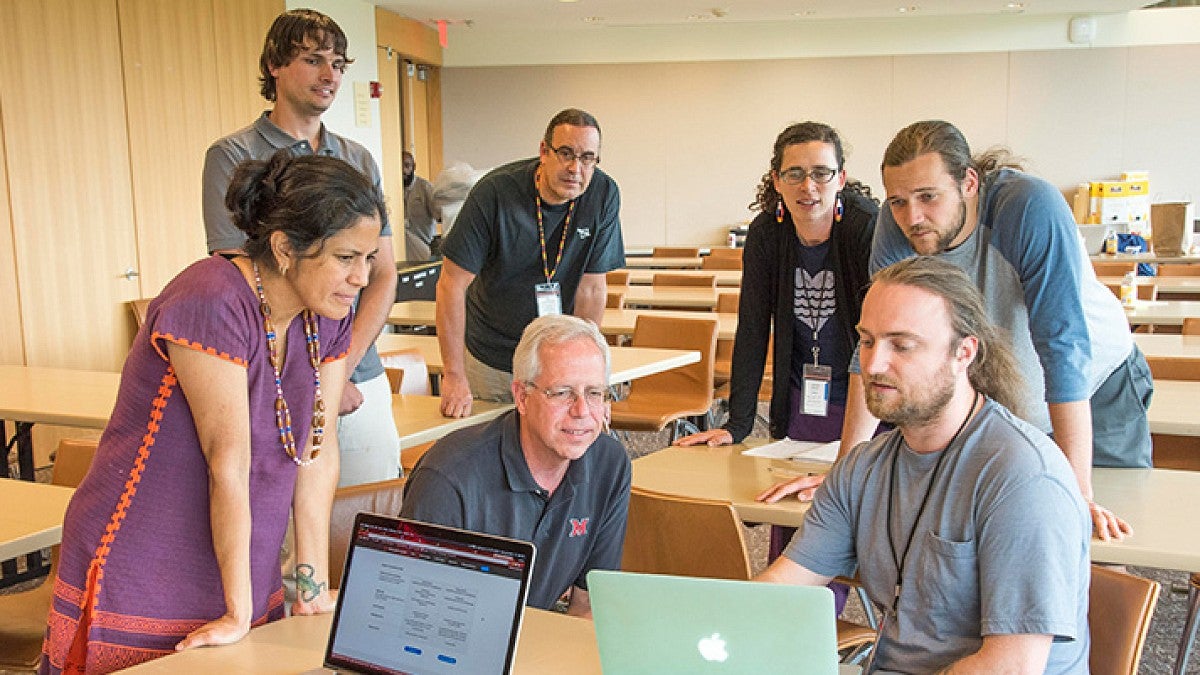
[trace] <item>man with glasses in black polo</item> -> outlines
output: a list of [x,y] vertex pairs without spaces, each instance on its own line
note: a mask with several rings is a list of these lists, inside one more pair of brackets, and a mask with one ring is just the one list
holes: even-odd
[[512,358],[513,372],[509,388],[517,408],[491,421],[446,435],[420,459],[406,483],[401,513],[403,517],[533,542],[538,550],[527,604],[547,610],[564,600],[569,614],[591,616],[585,575],[592,569],[620,569],[631,483],[631,465],[623,446],[604,432],[610,415],[607,384],[610,368],[608,347],[596,325],[573,316],[541,316],[527,326]]
[[448,418],[469,415],[473,398],[511,402],[512,355],[523,329],[536,317],[567,312],[600,325],[607,294],[605,273],[624,266],[624,250],[619,217],[620,196],[615,181],[599,169],[601,133],[597,120],[584,110],[565,109],[552,118],[540,143],[539,156],[503,165],[482,178],[471,191],[442,247],[443,267],[437,287],[436,325],[443,362],[441,413]]

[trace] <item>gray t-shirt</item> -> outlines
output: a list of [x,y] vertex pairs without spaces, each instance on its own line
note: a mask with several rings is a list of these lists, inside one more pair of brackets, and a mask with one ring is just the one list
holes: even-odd
[[[213,143],[206,152],[203,174],[202,201],[208,251],[239,249],[245,244],[247,235],[235,226],[225,204],[225,196],[235,168],[241,161],[267,159],[278,150],[288,148],[296,155],[315,154],[309,141],[296,139],[269,120],[270,111],[265,111],[254,123]],[[344,160],[364,173],[381,192],[381,175],[375,161],[364,146],[329,131],[322,124],[319,154]],[[384,369],[373,344],[363,356],[350,379],[357,384],[382,376]],[[380,234],[385,237],[391,235],[390,225],[385,224]]]
[[497,419],[448,434],[424,455],[407,479],[400,516],[408,518],[533,542],[538,549],[527,604],[548,610],[571,585],[587,589],[586,574],[593,569],[620,569],[631,482],[631,465],[623,446],[610,436],[601,435],[579,460],[572,461],[560,485],[550,496],[533,479],[520,446],[518,413],[512,410]]
[[[1061,451],[1044,434],[989,399],[937,464],[941,453],[917,454],[906,446],[898,429],[859,446],[835,465],[817,493],[803,526],[783,555],[819,575],[852,575],[856,569],[871,600],[884,608],[892,605],[899,559],[903,559],[904,578],[897,616],[887,616],[877,648],[876,665],[883,671],[934,672],[978,650],[986,634],[1048,634],[1054,637],[1046,674],[1085,674],[1088,670],[1089,637],[1087,620],[1091,520],[1075,479]],[[914,534],[907,559],[903,554],[910,532]],[[919,522],[915,522],[928,490],[928,501]]]
[[[536,157],[511,163],[493,170],[474,186],[441,248],[444,257],[477,276],[467,290],[465,344],[471,355],[490,367],[508,372],[512,371],[512,355],[526,325],[537,317],[534,286],[546,282],[538,233],[534,174],[540,162]],[[560,284],[562,312],[572,313],[577,289],[584,273],[603,273],[625,266],[624,248],[619,217],[620,200],[617,184],[597,167],[586,191],[576,199],[568,233],[562,234],[570,203],[554,206],[542,204],[548,266],[554,270],[560,240],[565,248],[552,280]]]

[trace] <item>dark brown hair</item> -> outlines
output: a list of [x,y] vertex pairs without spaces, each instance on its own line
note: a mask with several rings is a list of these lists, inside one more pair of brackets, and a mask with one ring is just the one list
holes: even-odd
[[335,21],[326,15],[311,9],[298,9],[285,12],[276,17],[267,34],[260,58],[260,93],[268,101],[276,101],[276,82],[269,70],[288,65],[304,47],[307,39],[322,49],[332,49],[335,54],[345,59],[347,64],[353,63],[353,59],[347,58],[348,41],[345,34]]
[[[749,209],[769,212],[774,211],[780,197],[774,186],[773,175],[782,169],[783,154],[788,146],[810,142],[822,142],[832,145],[835,151],[838,170],[844,169],[845,157],[842,141],[836,130],[827,124],[811,121],[793,124],[785,129],[776,137],[769,169],[763,176],[757,190],[755,200],[749,205]],[[873,200],[869,187],[856,180],[848,180],[842,191],[857,192],[868,198]]]

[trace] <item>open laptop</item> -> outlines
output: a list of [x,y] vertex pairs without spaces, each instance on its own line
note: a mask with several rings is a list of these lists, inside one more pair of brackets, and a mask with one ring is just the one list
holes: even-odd
[[503,674],[511,671],[536,551],[531,543],[402,519],[360,512],[356,518],[324,660],[325,667],[340,672],[425,675],[442,673]]
[[833,593],[827,588],[593,570],[587,578],[602,668],[606,675],[626,675],[634,673],[672,674],[735,673],[802,673],[806,675],[835,675],[839,673]]

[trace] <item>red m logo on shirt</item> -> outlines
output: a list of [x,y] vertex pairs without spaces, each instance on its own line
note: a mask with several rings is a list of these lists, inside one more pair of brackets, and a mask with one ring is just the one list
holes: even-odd
[[571,517],[570,522],[571,530],[569,536],[570,537],[586,536],[588,525],[590,518],[585,517],[577,519]]

